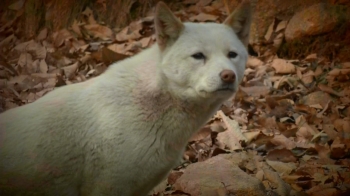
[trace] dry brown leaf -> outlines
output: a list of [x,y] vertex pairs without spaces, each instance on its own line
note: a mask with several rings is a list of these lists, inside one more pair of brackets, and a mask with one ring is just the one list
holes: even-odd
[[25,69],[33,63],[33,60],[32,55],[31,55],[28,53],[25,52],[21,54],[18,60],[17,64],[23,68]]
[[206,22],[207,21],[215,21],[220,17],[218,16],[204,13],[201,13],[195,16],[190,17],[190,21]]
[[247,140],[247,142],[248,144],[252,142],[254,140],[261,134],[263,134],[259,131],[251,131],[249,132],[244,132],[243,134]]
[[[317,191],[310,191],[313,189],[311,189],[305,192],[311,196],[324,196],[337,195],[342,194],[335,188],[330,188],[326,187],[326,189],[323,184],[319,184],[321,185],[318,185],[315,187],[320,186],[319,190]],[[327,185],[325,186],[327,186],[331,185],[329,184]]]
[[214,122],[210,124],[210,127],[212,131],[217,133],[224,132],[225,130],[223,122],[219,121],[214,121]]
[[148,47],[151,40],[151,37],[144,37],[146,38],[142,38],[139,42],[141,43],[142,48],[147,48]]
[[319,132],[311,127],[308,123],[304,116],[305,115],[301,115],[295,119],[296,122],[295,123],[298,127],[299,128],[303,128],[303,131],[305,128],[306,132],[307,132],[312,135],[315,135],[319,133]]
[[82,32],[81,34],[80,26],[81,24],[77,22],[79,21],[75,20],[74,19],[72,26],[71,27],[73,31],[74,32],[79,36],[77,37],[82,37]]
[[264,86],[258,86],[244,87],[240,86],[240,89],[244,92],[249,96],[258,97],[262,96],[266,96],[270,91],[270,87]]
[[321,90],[325,92],[339,97],[343,96],[343,93],[341,92],[337,92],[330,87],[323,84],[318,84],[318,86],[320,89]]
[[323,74],[323,70],[322,67],[318,66],[315,71],[314,74],[315,77],[318,77]]
[[40,60],[38,59],[34,60],[33,63],[26,69],[30,72],[28,73],[36,73],[40,71]]
[[75,72],[76,72],[79,66],[79,61],[75,62],[74,64],[67,66],[63,67],[64,72],[66,77],[70,79],[75,76]]
[[249,57],[246,64],[248,66],[246,67],[252,68],[253,68],[253,69],[263,65],[263,62],[259,59],[255,57],[249,56]]
[[276,71],[276,73],[287,74],[291,74],[296,72],[296,70],[295,65],[294,65],[288,61],[283,59],[274,59],[271,65],[271,67],[273,67]]
[[278,79],[280,80],[277,80],[274,84],[274,88],[279,89],[283,86],[286,85],[287,85],[291,88],[295,88],[297,87],[299,83],[298,78],[297,78],[293,76],[283,76]]
[[111,63],[119,61],[129,57],[130,56],[119,53],[114,50],[113,51],[113,46],[109,46],[108,48],[104,47],[103,49],[102,47],[102,61],[107,65],[111,64]]
[[27,97],[25,99],[27,103],[29,103],[33,102],[37,99],[40,98],[34,93],[29,93]]
[[35,43],[33,39],[28,45],[27,44],[26,51],[27,51],[32,53],[36,59],[45,59],[46,57],[47,52],[45,47],[44,47],[40,44],[36,42]]
[[312,84],[310,83],[314,82],[315,74],[312,70],[309,70],[307,73],[303,74],[301,80],[302,80],[304,84]]
[[41,41],[47,38],[48,32],[48,30],[49,29],[45,28],[41,30],[36,38],[37,41]]
[[97,24],[97,23],[93,15],[93,11],[88,7],[86,7],[86,9],[81,13],[84,15],[88,18],[87,22],[89,23],[87,24]]
[[40,72],[43,73],[47,73],[48,69],[48,67],[45,60],[43,59],[41,60],[40,61]]
[[96,38],[100,38],[102,40],[112,40],[114,39],[114,35],[112,30],[109,28],[108,27],[97,24],[91,24],[87,25],[84,25],[84,28],[91,34]]
[[54,44],[55,47],[59,47],[66,41],[64,40],[68,40],[74,37],[72,35],[67,29],[63,29],[59,31],[54,33],[52,36],[53,36]]
[[302,97],[299,101],[299,103],[306,105],[310,105],[319,104],[324,108],[332,100],[331,96],[327,93],[320,91],[316,91],[311,93],[306,96]]
[[242,149],[241,144],[241,142],[247,142],[247,140],[240,130],[239,124],[234,120],[232,120],[225,115],[222,111],[218,111],[218,114],[222,119],[227,129],[227,130],[218,134],[217,139],[219,141],[224,144],[225,144],[226,147],[231,150]]
[[307,56],[306,56],[304,60],[310,62],[316,61],[317,59],[317,55],[318,54],[315,53],[311,54]]
[[116,40],[120,42],[125,41],[131,40],[135,40],[140,38],[143,36],[138,32],[140,31],[136,29],[132,31],[129,26],[123,29],[123,30],[116,34]]
[[349,150],[345,144],[343,143],[342,142],[338,136],[333,142],[331,146],[331,152],[330,157],[334,159],[337,159],[344,158],[347,154]]
[[44,89],[53,90],[53,89],[56,85],[57,81],[57,78],[56,77],[54,78],[48,78],[47,82],[43,84]]
[[22,83],[23,80],[29,77],[30,76],[24,75],[18,75],[20,76],[16,76],[9,79],[8,84],[15,85],[13,84],[18,84]]
[[208,137],[208,135],[209,137],[212,131],[210,127],[204,127],[199,130],[199,131],[192,135],[192,136],[189,141],[190,142],[199,142],[199,141],[204,139]]
[[265,162],[281,175],[288,175],[294,170],[297,168],[295,163],[291,162],[286,163],[278,161],[265,160],[267,161]]
[[275,30],[273,30],[274,26],[275,26],[275,22],[276,22],[279,20],[274,20],[274,21],[269,27],[265,36],[265,38],[267,42],[271,42],[272,41],[274,49],[277,50],[279,49],[283,41],[284,37],[284,29],[285,29],[287,25],[287,21],[280,21],[279,22],[277,25]]
[[42,46],[42,45],[38,43],[33,40],[29,40],[31,41],[24,42],[20,44],[17,45],[14,49],[20,52],[29,52],[33,54],[35,58],[41,59],[45,59],[46,57],[46,48]]
[[258,146],[265,145],[268,143],[270,143],[270,141],[274,136],[272,134],[268,135],[263,133],[265,131],[263,130],[261,131],[259,130],[260,133],[253,142],[255,144]]
[[271,151],[266,155],[266,159],[272,161],[280,161],[285,163],[292,162],[296,162],[297,160],[297,159],[291,151],[286,149],[275,149]]
[[274,135],[274,137],[269,141],[273,144],[277,146],[281,146],[287,149],[291,149],[290,150],[296,147],[296,144],[292,141],[287,138],[282,134],[278,134],[280,135]]
[[328,74],[330,76],[338,76],[344,74],[348,74],[350,73],[350,69],[341,69],[335,68],[331,70]]
[[317,162],[323,164],[333,164],[334,162],[335,161],[329,158],[330,150],[330,146],[329,148],[328,144],[324,145],[321,145],[315,144],[315,147],[314,147],[318,154],[319,158]]

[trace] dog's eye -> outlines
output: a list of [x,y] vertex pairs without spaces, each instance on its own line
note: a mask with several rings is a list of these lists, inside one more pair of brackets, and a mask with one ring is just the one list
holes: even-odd
[[205,57],[203,53],[199,52],[192,55],[193,58],[198,60],[205,59]]
[[231,51],[228,53],[228,57],[231,58],[236,58],[238,54],[235,52]]

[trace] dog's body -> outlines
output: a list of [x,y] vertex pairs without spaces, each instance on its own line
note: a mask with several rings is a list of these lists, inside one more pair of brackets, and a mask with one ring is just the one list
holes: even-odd
[[232,96],[243,76],[246,60],[248,55],[245,48],[249,32],[250,18],[250,4],[244,4],[222,24],[204,24],[180,23],[164,4],[160,3],[156,9],[155,24],[158,44],[133,57],[113,65],[102,75],[82,83],[74,84],[59,88],[47,94],[33,103],[4,112],[0,116],[0,195],[55,195],[59,196],[112,195],[145,195],[165,177],[170,170],[178,164],[190,136],[203,125],[225,100]]

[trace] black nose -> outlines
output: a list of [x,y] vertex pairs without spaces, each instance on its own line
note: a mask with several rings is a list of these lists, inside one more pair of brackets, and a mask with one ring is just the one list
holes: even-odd
[[220,74],[221,79],[223,82],[228,84],[236,82],[235,81],[236,76],[235,73],[231,70],[223,70]]

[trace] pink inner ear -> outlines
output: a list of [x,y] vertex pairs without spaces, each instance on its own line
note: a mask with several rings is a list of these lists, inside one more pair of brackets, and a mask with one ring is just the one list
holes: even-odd
[[157,33],[160,33],[163,35],[161,36],[167,36],[165,35],[166,23],[163,21],[158,19],[158,21],[159,29],[157,29],[161,31]]
[[250,1],[243,0],[243,1],[226,19],[223,23],[224,24],[230,26],[234,31],[237,35],[244,45],[248,45],[249,34],[251,23],[252,11],[252,7],[250,3]]
[[155,23],[156,27],[155,26],[156,33],[156,37],[157,43],[160,49],[163,50],[165,48],[166,44],[167,35],[165,33],[165,29],[166,27],[165,22],[164,22],[158,18],[155,19]]
[[169,43],[170,43],[176,40],[184,26],[182,23],[173,13],[163,2],[159,2],[156,9],[155,20],[155,26],[156,34],[158,45],[162,51]]

